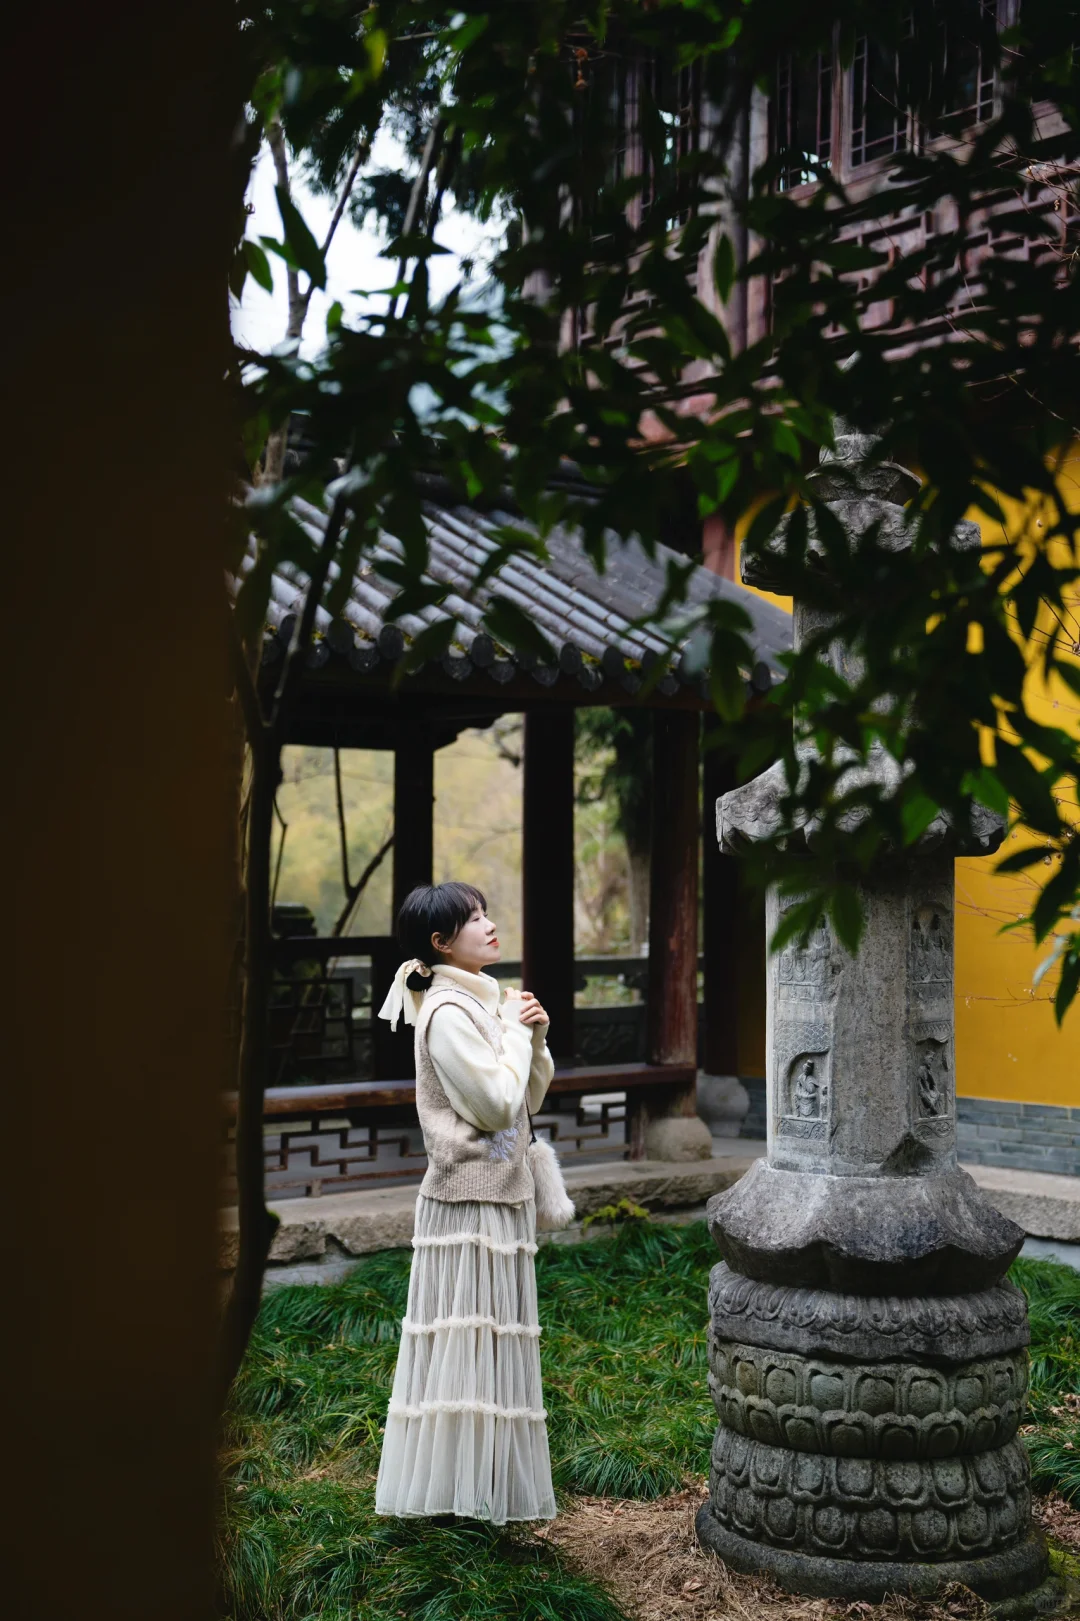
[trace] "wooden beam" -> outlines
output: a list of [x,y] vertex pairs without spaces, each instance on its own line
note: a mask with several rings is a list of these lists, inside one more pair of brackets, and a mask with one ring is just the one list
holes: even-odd
[[523,985],[537,996],[550,1016],[549,1047],[557,1059],[570,1060],[574,1053],[574,713],[570,709],[527,711],[524,723],[522,893]]

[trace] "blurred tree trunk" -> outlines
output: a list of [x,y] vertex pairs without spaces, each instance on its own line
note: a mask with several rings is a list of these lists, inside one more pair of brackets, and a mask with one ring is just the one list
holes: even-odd
[[225,288],[236,221],[232,144],[241,114],[232,12],[208,0],[172,7],[61,4],[21,10],[10,27],[9,145],[18,144],[7,187],[7,297],[20,314],[8,337],[6,386],[17,403],[7,435],[6,581],[11,607],[3,640],[10,774],[4,799],[9,931],[7,1085],[26,1126],[8,1141],[7,1172],[13,1216],[4,1227],[4,1272],[12,1325],[3,1338],[8,1443],[20,1480],[3,1520],[6,1613],[68,1621],[205,1621],[213,1602],[217,1206],[229,945],[235,929],[235,780],[230,780],[222,578],[232,445],[223,380],[228,362]]

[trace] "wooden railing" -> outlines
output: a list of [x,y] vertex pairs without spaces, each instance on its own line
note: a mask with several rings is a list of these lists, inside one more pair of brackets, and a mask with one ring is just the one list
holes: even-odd
[[[339,1082],[269,1089],[265,1100],[264,1133],[267,1186],[271,1196],[314,1196],[337,1190],[419,1180],[427,1164],[416,1114],[413,1079]],[[557,1144],[563,1162],[595,1157],[625,1157],[634,1153],[641,1134],[637,1128],[646,1109],[657,1104],[669,1089],[692,1083],[696,1072],[689,1066],[630,1064],[557,1069],[543,1111],[533,1119],[536,1130]],[[227,1155],[235,1130],[236,1094],[224,1096]],[[227,1164],[225,1176],[225,1197],[234,1196],[235,1183]]]

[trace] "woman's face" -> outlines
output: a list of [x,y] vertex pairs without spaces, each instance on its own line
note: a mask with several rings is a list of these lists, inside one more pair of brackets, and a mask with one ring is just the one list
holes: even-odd
[[433,944],[443,960],[450,965],[475,973],[500,960],[501,953],[496,926],[478,905],[450,942],[438,935],[433,935]]

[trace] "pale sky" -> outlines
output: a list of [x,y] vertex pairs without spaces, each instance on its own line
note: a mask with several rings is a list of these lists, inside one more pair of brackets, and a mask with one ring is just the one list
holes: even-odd
[[[356,290],[373,290],[393,284],[397,262],[379,257],[383,242],[373,229],[357,230],[345,212],[327,257],[328,277],[326,291],[313,291],[301,351],[306,357],[316,354],[324,343],[326,312],[335,299],[343,304],[346,321],[364,305]],[[240,306],[233,305],[233,328],[238,339],[257,349],[268,349],[283,339],[287,320],[286,267],[280,257],[268,255],[275,283],[272,296],[248,277]],[[452,252],[430,260],[432,293],[440,296],[454,283],[462,255],[482,255],[485,246],[496,241],[498,232],[452,210],[444,211],[435,241]],[[247,199],[253,210],[248,222],[247,236],[282,238],[281,222],[275,196],[275,173],[271,155],[265,144],[253,172]],[[309,192],[295,166],[292,173],[292,196],[318,242],[324,241],[336,200]],[[391,169],[402,161],[403,151],[392,135],[384,131],[375,138],[370,168]],[[484,278],[480,266],[473,280]]]

